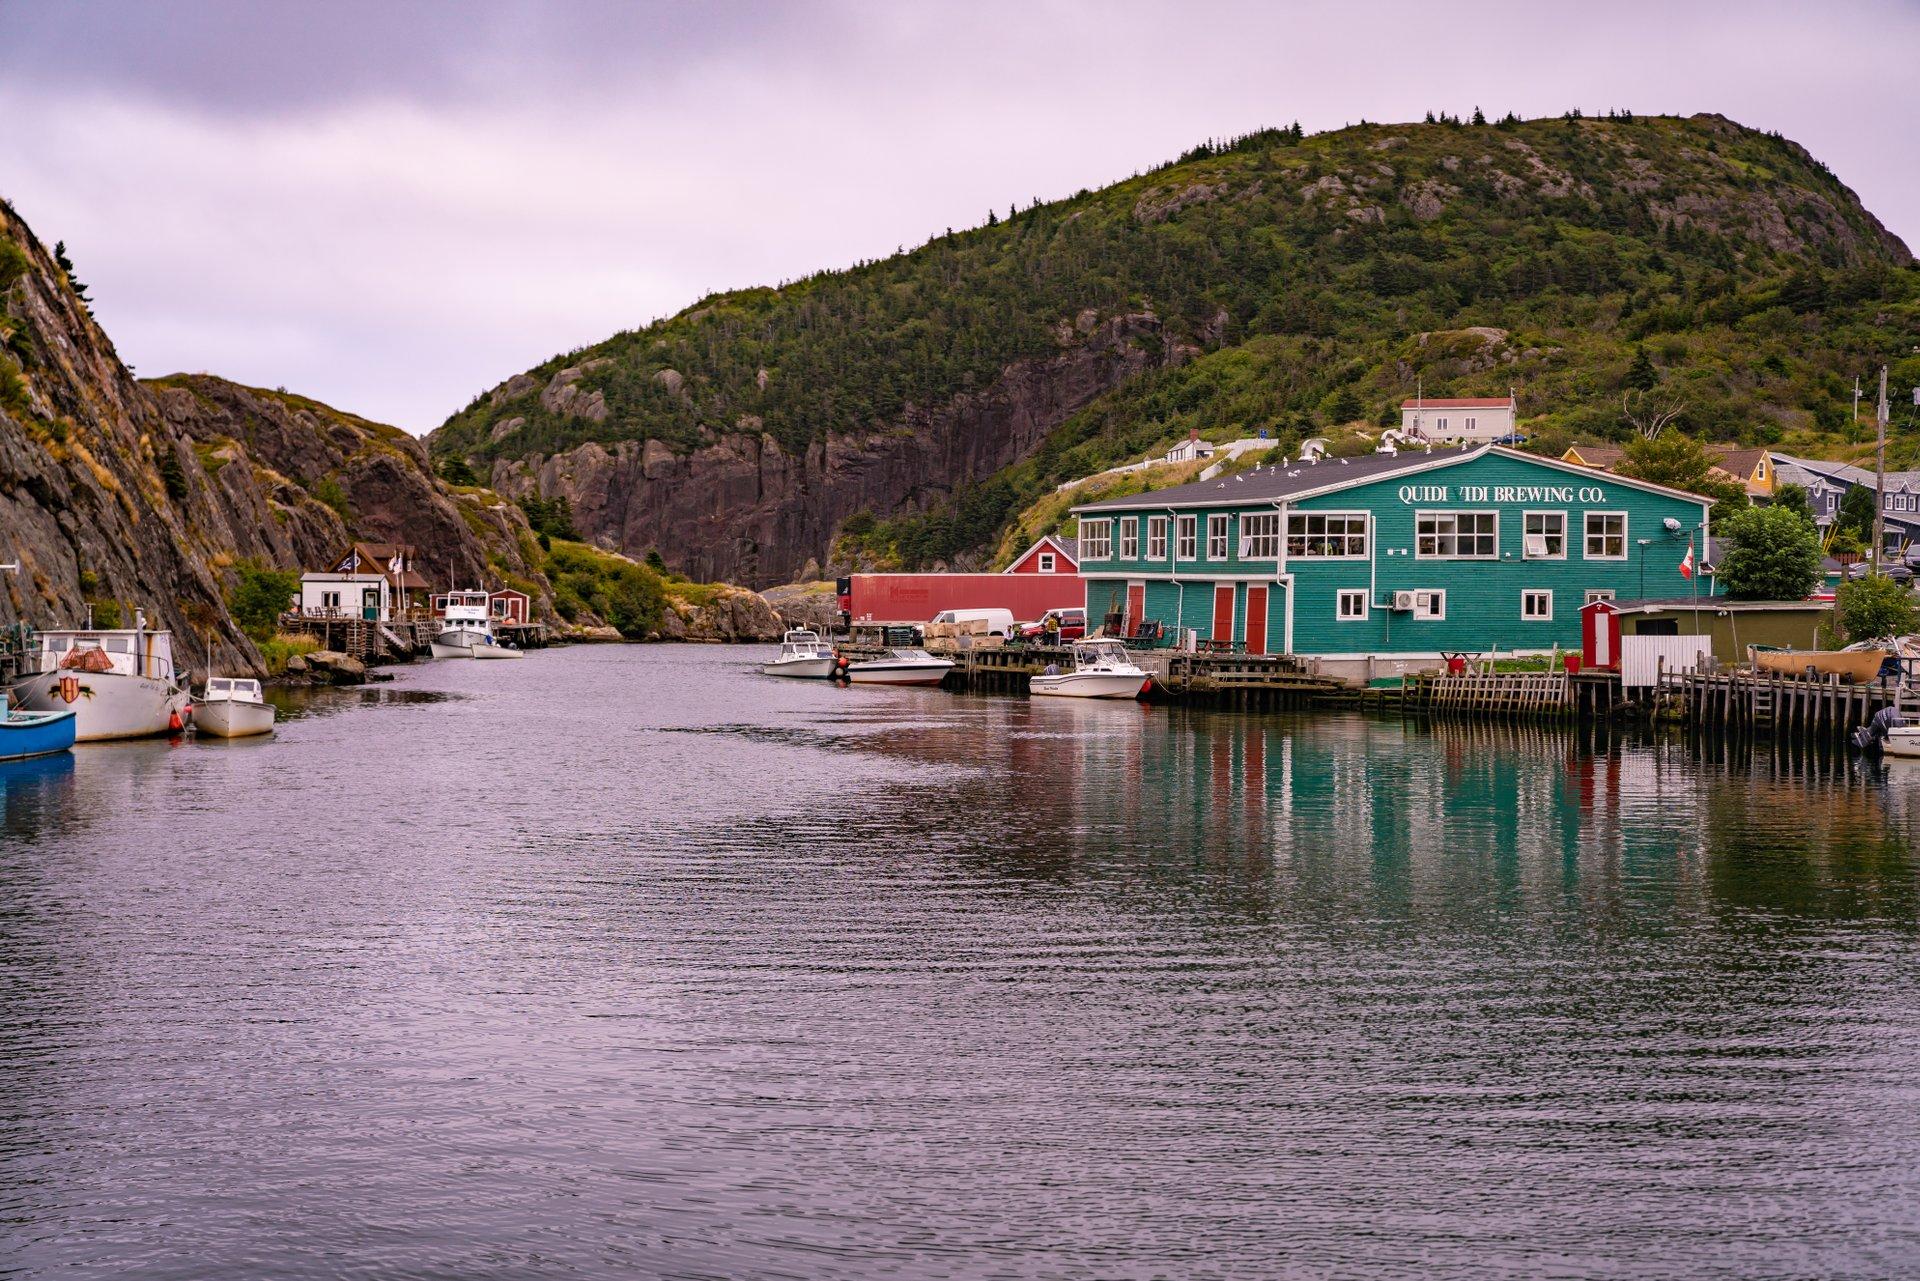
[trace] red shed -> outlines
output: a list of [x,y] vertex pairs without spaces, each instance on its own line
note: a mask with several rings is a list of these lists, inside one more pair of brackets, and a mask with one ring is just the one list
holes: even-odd
[[1078,574],[1077,539],[1046,534],[1018,556],[1004,572],[1010,574]]
[[1017,622],[1032,622],[1053,608],[1083,608],[1086,602],[1084,581],[1078,573],[852,574],[847,608],[854,623],[924,624],[946,609],[1006,608],[1012,612]]
[[1581,608],[1582,630],[1582,667],[1609,670],[1617,669],[1620,661],[1621,637],[1620,609],[1611,599],[1602,598],[1590,602]]
[[509,588],[489,593],[489,614],[495,621],[504,625],[524,625],[530,621],[530,597],[526,594]]

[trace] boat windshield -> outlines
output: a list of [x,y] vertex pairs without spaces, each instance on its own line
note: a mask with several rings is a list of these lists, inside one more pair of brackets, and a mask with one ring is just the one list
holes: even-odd
[[1073,652],[1076,664],[1083,667],[1101,664],[1125,664],[1129,662],[1124,645],[1118,640],[1080,642],[1075,644]]

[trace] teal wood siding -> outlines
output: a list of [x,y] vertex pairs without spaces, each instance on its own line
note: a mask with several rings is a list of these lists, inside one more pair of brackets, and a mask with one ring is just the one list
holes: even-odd
[[[1148,578],[1147,616],[1211,637],[1214,581],[1229,578],[1236,590],[1234,639],[1245,639],[1245,582],[1269,582],[1268,650],[1279,653],[1286,644],[1286,589],[1275,572],[1293,575],[1292,651],[1301,654],[1399,654],[1578,647],[1581,608],[1589,591],[1606,590],[1621,598],[1711,595],[1715,585],[1702,575],[1692,584],[1677,571],[1692,536],[1697,564],[1702,553],[1698,529],[1705,512],[1698,502],[1625,485],[1609,473],[1569,470],[1506,455],[1490,454],[1459,463],[1399,475],[1288,504],[1289,513],[1364,512],[1370,517],[1370,556],[1352,560],[1293,556],[1280,563],[1240,560],[1240,517],[1279,510],[1267,501],[1234,507],[1227,492],[1220,507],[1194,509],[1199,560],[1147,563],[1144,517],[1167,512],[1146,506],[1125,514],[1141,519],[1140,555],[1121,563],[1116,528],[1113,560],[1087,563],[1089,613],[1097,622],[1111,590],[1123,602],[1128,575]],[[1416,520],[1421,511],[1497,512],[1496,559],[1441,559],[1416,556]],[[1524,518],[1528,512],[1565,512],[1565,559],[1525,558]],[[1585,517],[1591,512],[1625,514],[1625,559],[1596,559],[1585,556]],[[1430,619],[1388,609],[1395,591],[1445,591],[1445,618]],[[1217,512],[1232,516],[1227,557],[1208,558],[1207,518]],[[1342,588],[1368,591],[1368,617],[1357,621],[1337,618],[1338,594]],[[1523,593],[1532,589],[1552,593],[1551,619],[1523,618]],[[1323,462],[1316,468],[1336,482],[1335,464]],[[1664,529],[1666,517],[1681,524],[1677,538]],[[1182,610],[1177,582],[1186,583]]]

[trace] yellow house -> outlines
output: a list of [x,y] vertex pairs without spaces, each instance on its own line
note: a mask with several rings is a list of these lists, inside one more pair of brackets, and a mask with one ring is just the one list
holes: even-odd
[[[1773,464],[1767,449],[1708,445],[1705,452],[1715,461],[1711,471],[1720,479],[1742,486],[1750,499],[1764,501],[1772,499],[1777,483]],[[1569,447],[1560,458],[1564,461],[1608,472],[1616,472],[1625,455],[1624,447],[1606,444],[1583,444]]]

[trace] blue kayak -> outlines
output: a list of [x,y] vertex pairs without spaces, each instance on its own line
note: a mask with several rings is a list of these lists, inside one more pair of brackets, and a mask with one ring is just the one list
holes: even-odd
[[66,751],[74,745],[77,730],[76,711],[70,709],[49,712],[18,711],[0,711],[0,762],[50,755]]

